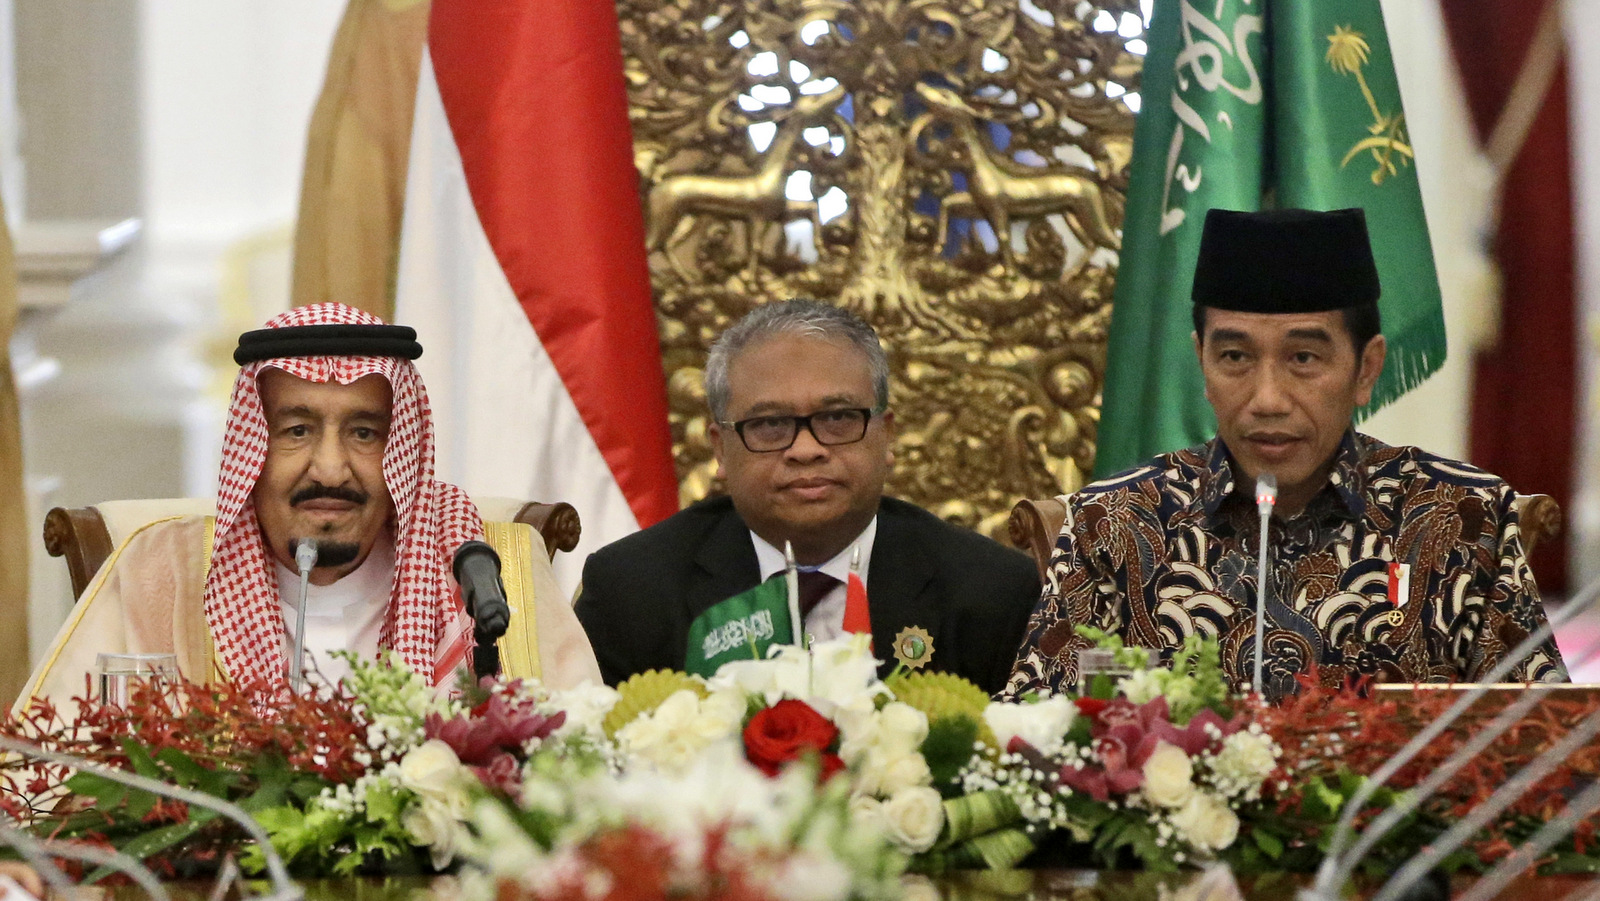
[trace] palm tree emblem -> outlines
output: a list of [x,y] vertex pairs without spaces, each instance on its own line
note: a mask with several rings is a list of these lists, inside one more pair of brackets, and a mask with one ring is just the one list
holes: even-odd
[[1403,111],[1390,114],[1382,111],[1364,77],[1362,67],[1368,62],[1370,47],[1361,33],[1348,26],[1336,26],[1334,33],[1328,36],[1329,46],[1325,59],[1337,74],[1354,76],[1375,120],[1368,127],[1369,135],[1352,146],[1340,162],[1341,169],[1364,151],[1370,152],[1376,166],[1370,178],[1378,186],[1389,176],[1398,174],[1398,166],[1408,165],[1415,155],[1407,140]]

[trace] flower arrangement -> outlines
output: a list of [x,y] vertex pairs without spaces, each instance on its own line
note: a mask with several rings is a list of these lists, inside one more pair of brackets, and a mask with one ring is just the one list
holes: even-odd
[[[395,661],[356,662],[344,681],[299,697],[267,696],[238,686],[161,683],[139,687],[125,709],[79,701],[70,722],[44,701],[5,731],[103,765],[128,769],[235,801],[256,815],[291,868],[304,875],[462,868],[474,897],[503,899],[622,898],[622,886],[659,888],[625,897],[876,898],[891,892],[900,871],[1014,867],[1042,845],[1066,842],[1101,865],[1167,870],[1219,861],[1241,870],[1311,870],[1326,850],[1332,825],[1363,779],[1411,735],[1401,711],[1426,721],[1454,699],[1439,691],[1399,702],[1305,680],[1300,693],[1277,708],[1234,694],[1222,678],[1216,644],[1194,637],[1165,664],[1090,631],[1129,671],[1120,678],[1097,675],[1083,696],[1038,696],[1001,704],[955,675],[901,670],[881,681],[865,635],[773,652],[769,658],[728,664],[710,679],[656,670],[617,686],[554,691],[533,681],[484,682],[446,698]],[[7,768],[0,804],[42,833],[118,847],[176,876],[238,851],[247,869],[264,861],[236,829],[206,814],[96,777],[40,764]],[[1589,711],[1557,704],[1525,723],[1518,740],[1473,763],[1449,791],[1424,806],[1371,863],[1380,869],[1413,852]],[[1600,772],[1600,750],[1588,748],[1557,770],[1451,864],[1478,866],[1502,856],[1583,779]],[[1451,732],[1374,798],[1363,822],[1422,778],[1465,738]],[[1595,825],[1587,823],[1548,863],[1559,870],[1595,867]]]

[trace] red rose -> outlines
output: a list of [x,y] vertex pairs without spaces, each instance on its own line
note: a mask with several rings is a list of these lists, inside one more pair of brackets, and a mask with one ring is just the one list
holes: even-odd
[[1093,718],[1098,718],[1099,714],[1108,706],[1109,701],[1086,697],[1076,698],[1074,702],[1080,712]]
[[821,756],[822,770],[821,777],[826,778],[843,767],[838,755],[827,752],[838,737],[838,727],[801,700],[785,699],[755,714],[745,728],[743,736],[748,759],[769,776],[776,776],[784,764],[799,759],[805,752],[813,752]]

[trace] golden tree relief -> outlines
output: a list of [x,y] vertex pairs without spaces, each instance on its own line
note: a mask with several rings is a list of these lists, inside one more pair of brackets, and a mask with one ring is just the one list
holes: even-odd
[[1137,0],[619,0],[632,120],[682,496],[686,503],[715,491],[700,371],[711,340],[757,303],[803,295],[848,307],[876,326],[889,353],[899,430],[890,491],[960,523],[998,536],[1013,501],[1075,490],[1092,467],[1109,315],[1143,49]]

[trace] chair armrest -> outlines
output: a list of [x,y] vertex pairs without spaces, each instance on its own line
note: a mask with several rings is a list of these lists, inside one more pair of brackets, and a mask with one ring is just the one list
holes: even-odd
[[581,536],[581,524],[579,515],[573,506],[564,502],[547,503],[531,502],[521,508],[514,520],[528,525],[540,534],[552,561],[557,551],[570,552],[575,549]]
[[1013,545],[1029,553],[1034,559],[1042,584],[1046,579],[1051,558],[1059,534],[1066,517],[1066,505],[1063,496],[1045,499],[1023,499],[1013,507],[1008,522],[1009,537]]
[[43,538],[47,552],[52,556],[66,558],[75,600],[80,598],[87,585],[113,550],[108,529],[98,510],[94,507],[78,508],[55,507],[46,514],[43,529]]

